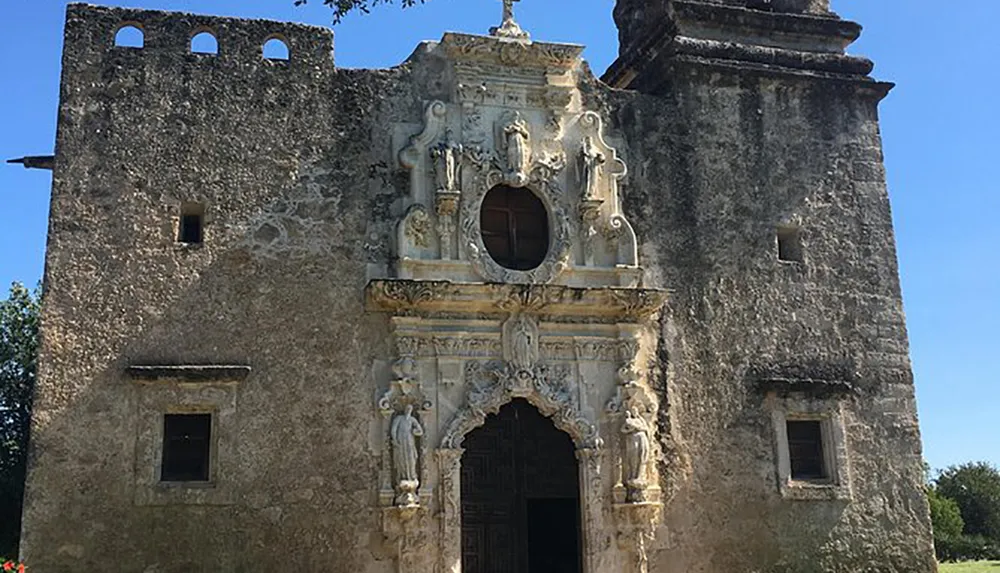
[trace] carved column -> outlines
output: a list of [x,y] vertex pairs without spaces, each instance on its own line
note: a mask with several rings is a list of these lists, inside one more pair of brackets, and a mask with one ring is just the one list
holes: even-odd
[[626,571],[633,573],[648,573],[648,549],[655,536],[655,529],[660,517],[662,505],[658,502],[637,502],[631,503],[614,504],[613,510],[617,528],[617,541],[620,549],[626,552],[629,557]]
[[440,571],[444,573],[461,573],[461,458],[464,450],[460,448],[442,448],[435,451],[440,474],[440,491],[439,495],[440,503]]
[[600,569],[600,560],[601,550],[599,538],[603,528],[602,517],[603,497],[601,483],[601,451],[597,448],[585,448],[575,450],[578,462],[581,510],[583,573],[598,573]]
[[438,231],[440,248],[440,258],[444,260],[451,260],[455,258],[453,248],[455,232],[455,217],[457,210],[460,194],[456,192],[437,192],[436,199],[437,231]]
[[415,506],[409,506],[405,507],[395,506],[383,508],[383,533],[385,542],[390,548],[396,559],[398,573],[430,572],[433,566],[428,557],[428,551],[431,539],[427,507]]

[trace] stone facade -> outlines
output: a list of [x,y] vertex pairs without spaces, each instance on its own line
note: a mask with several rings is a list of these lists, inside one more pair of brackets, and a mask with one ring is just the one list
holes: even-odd
[[[622,55],[599,81],[580,59],[581,47],[528,40],[509,8],[491,36],[450,33],[420,46],[406,63],[388,70],[336,69],[330,31],[291,24],[69,5],[46,271],[42,343],[22,546],[32,570],[211,571],[461,572],[463,438],[512,399],[526,399],[572,439],[578,464],[582,572],[934,572],[911,373],[876,108],[891,86],[870,79],[872,62],[843,54],[861,27],[839,19],[822,0],[617,0]],[[544,205],[550,235],[541,263],[523,270],[498,264],[484,238],[480,205],[496,186],[528,191]],[[202,483],[163,482],[164,414],[211,414],[210,472]],[[812,422],[821,434],[823,480],[798,479],[789,433],[795,421]],[[218,38],[218,54],[190,54],[190,37],[205,30]],[[116,32],[127,24],[144,31],[142,49],[114,46]],[[263,59],[260,45],[274,37],[289,46],[288,60]],[[200,241],[176,240],[192,211],[199,216]]]

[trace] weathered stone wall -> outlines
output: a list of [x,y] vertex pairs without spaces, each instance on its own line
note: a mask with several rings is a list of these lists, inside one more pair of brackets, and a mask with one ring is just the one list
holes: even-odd
[[[643,260],[672,295],[662,322],[662,353],[668,373],[669,420],[675,456],[667,460],[664,489],[676,493],[667,510],[656,571],[931,571],[934,567],[922,481],[920,445],[876,109],[881,92],[854,85],[767,74],[678,65],[672,70],[670,94],[658,98],[615,93],[614,127],[625,133],[632,172],[625,194],[626,207],[643,242]],[[787,501],[779,493],[770,400],[757,383],[765,375],[850,382],[857,393],[839,399],[808,391],[805,400],[843,402],[852,491],[851,501]],[[801,226],[804,263],[778,261],[775,228],[789,222]]]
[[[422,48],[406,65],[387,71],[336,70],[329,31],[293,25],[70,5],[67,27],[43,314],[43,336],[23,542],[24,556],[38,572],[102,569],[111,560],[120,571],[389,571],[393,566],[380,542],[374,365],[393,358],[386,316],[364,312],[363,292],[369,278],[386,273],[408,175],[398,165],[392,125],[420,124],[426,101],[448,97],[441,81],[449,72]],[[921,475],[920,447],[876,109],[884,87],[731,67],[723,70],[677,62],[657,72],[655,95],[614,90],[589,77],[583,81],[586,104],[603,116],[629,168],[623,203],[640,241],[646,284],[671,289],[671,299],[660,320],[659,361],[649,365],[660,397],[664,519],[650,553],[650,570],[665,573],[757,571],[930,571],[934,569]],[[125,376],[127,365],[144,364],[250,364],[247,379],[178,387],[204,397],[235,401],[231,463],[221,466],[217,489],[178,505],[144,493],[143,413],[154,390]],[[845,382],[846,394],[798,390],[806,402],[841,404],[851,489],[849,498],[797,501],[781,496],[772,412],[781,399],[760,384],[775,378]],[[175,243],[179,205],[187,200],[206,203],[206,241],[199,247]],[[778,262],[774,234],[781,223],[801,226],[804,262]],[[147,42],[142,50],[112,47],[115,30],[128,21],[144,27]],[[203,27],[217,33],[218,56],[188,54],[188,38]],[[288,63],[262,60],[259,45],[276,34],[292,47]]]
[[[361,309],[367,262],[385,258],[387,237],[373,233],[393,198],[393,188],[380,186],[385,157],[374,155],[387,136],[375,126],[393,114],[381,105],[384,94],[407,89],[404,72],[353,72],[334,69],[330,31],[272,22],[253,22],[73,5],[69,7],[45,286],[44,332],[34,423],[22,553],[34,570],[203,571],[255,570],[356,571],[370,567],[369,534],[374,531],[375,459],[367,449],[373,387],[370,371],[373,354],[386,355],[383,320],[368,318]],[[201,505],[137,506],[137,473],[152,471],[135,450],[142,388],[124,376],[126,364],[172,364],[227,363],[252,365],[253,375],[236,385],[238,452],[220,483],[231,483],[229,499]],[[205,244],[188,248],[174,243],[180,202],[201,200],[207,204]],[[188,55],[188,37],[203,25],[219,34],[220,55]],[[112,47],[115,31],[122,22],[136,22],[146,30],[143,50]],[[263,61],[259,47],[270,34],[281,34],[292,47],[289,62]]]

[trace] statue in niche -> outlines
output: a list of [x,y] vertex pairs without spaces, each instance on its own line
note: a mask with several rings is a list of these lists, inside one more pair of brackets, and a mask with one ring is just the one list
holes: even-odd
[[429,151],[434,162],[437,186],[436,193],[457,193],[458,183],[459,159],[463,152],[462,146],[449,142],[442,142]]
[[397,492],[396,505],[401,506],[412,506],[418,504],[419,499],[416,493],[419,486],[417,438],[423,436],[424,431],[420,423],[413,415],[413,405],[407,405],[404,412],[393,419],[391,427],[391,436],[396,488]]
[[517,370],[530,370],[534,365],[538,357],[538,343],[535,331],[532,324],[526,316],[521,315],[514,324],[513,333],[513,338],[511,346],[511,362]]
[[589,136],[584,138],[581,150],[581,174],[583,195],[582,196],[584,200],[595,200],[599,199],[599,184],[600,176],[603,166],[606,161],[606,156],[594,144],[592,137]]
[[646,483],[645,471],[649,460],[650,448],[649,435],[650,429],[648,424],[635,409],[625,411],[625,418],[621,431],[625,436],[624,442],[623,471],[623,481],[627,489],[627,500],[631,502],[642,501]]
[[505,140],[508,169],[507,178],[509,184],[517,186],[524,186],[528,180],[527,170],[530,159],[530,134],[527,122],[521,117],[519,112],[514,112],[509,122],[504,126],[503,131]]

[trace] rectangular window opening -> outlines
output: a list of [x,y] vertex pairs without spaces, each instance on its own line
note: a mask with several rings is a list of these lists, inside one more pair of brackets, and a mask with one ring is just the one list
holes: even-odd
[[787,434],[792,480],[815,481],[829,480],[829,474],[824,451],[822,422],[817,420],[788,420],[787,425]]
[[204,235],[203,233],[204,219],[204,205],[200,203],[182,203],[178,233],[178,242],[188,244],[202,244]]
[[778,256],[780,261],[795,262],[803,262],[803,253],[800,229],[794,226],[780,226],[777,230]]
[[164,418],[161,472],[160,481],[165,482],[207,482],[210,478],[210,460],[212,415],[207,413],[195,414],[166,414]]

